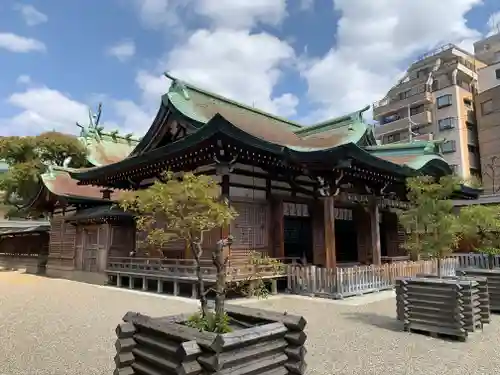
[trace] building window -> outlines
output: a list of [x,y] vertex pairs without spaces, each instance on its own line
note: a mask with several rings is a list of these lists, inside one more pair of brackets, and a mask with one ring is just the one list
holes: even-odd
[[494,62],[497,63],[495,62],[500,62],[500,51],[496,51],[498,52],[495,52]]
[[500,79],[500,69],[496,69],[495,71],[496,79]]
[[423,104],[418,106],[410,108],[410,115],[415,115],[424,112],[424,106]]
[[447,140],[449,141],[445,141],[442,145],[442,153],[451,153],[456,151],[456,142],[453,140]]
[[400,133],[396,133],[394,134],[388,135],[387,139],[387,143],[390,143],[399,142],[401,138],[401,134]]
[[438,120],[439,129],[442,131],[445,130],[453,129],[455,126],[455,118],[451,117],[447,117],[449,118],[446,118]]
[[472,110],[473,108],[472,100],[468,98],[464,98],[464,105],[466,108],[467,109]]
[[386,124],[399,120],[400,118],[399,114],[391,114],[393,115],[386,116],[386,117],[382,119],[382,124]]
[[437,98],[437,108],[442,108],[448,106],[450,106],[452,103],[452,95],[450,94],[446,94],[448,95],[444,95]]
[[399,95],[399,99],[402,100],[407,98],[411,96],[411,90],[406,90],[408,91],[400,92]]
[[493,102],[491,99],[481,103],[481,109],[482,115],[486,115],[493,112]]

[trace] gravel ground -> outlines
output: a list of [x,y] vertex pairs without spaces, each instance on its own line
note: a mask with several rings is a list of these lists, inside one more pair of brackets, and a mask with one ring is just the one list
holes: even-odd
[[[110,375],[113,369],[114,341],[114,329],[124,314],[130,310],[157,316],[193,311],[197,308],[194,303],[171,297],[161,298],[139,292],[135,293],[63,280],[51,279],[11,272],[0,272],[0,375]],[[337,302],[295,297],[283,297],[254,302],[246,301],[245,305],[304,315],[308,321],[308,374],[340,375],[492,375],[500,373],[500,316],[495,316],[484,333],[474,334],[466,343],[454,342],[401,332],[395,317],[394,298],[359,305],[349,302]],[[360,303],[374,297],[357,298]]]

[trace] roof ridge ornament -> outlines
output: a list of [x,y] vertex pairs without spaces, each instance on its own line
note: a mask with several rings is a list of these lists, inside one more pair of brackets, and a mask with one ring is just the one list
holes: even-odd
[[175,89],[179,89],[181,92],[185,100],[190,100],[190,97],[186,87],[185,83],[172,75],[168,72],[164,72],[164,76],[172,81],[171,85],[170,90]]
[[104,127],[100,126],[100,122],[102,113],[102,103],[98,103],[97,110],[94,114],[89,106],[88,111],[89,123],[87,126],[83,125],[76,121],[76,125],[81,128],[80,136],[86,139],[92,137],[99,141],[102,137]]

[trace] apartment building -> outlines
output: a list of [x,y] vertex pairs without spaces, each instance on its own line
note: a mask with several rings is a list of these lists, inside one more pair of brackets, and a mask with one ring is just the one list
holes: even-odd
[[486,194],[495,194],[500,192],[500,33],[479,41],[474,44],[474,48],[476,57],[486,63],[486,66],[478,69],[478,78],[477,93],[475,100],[479,146],[481,153],[482,177],[483,187]]
[[473,175],[479,177],[481,168],[479,157],[476,123],[474,110],[473,93],[478,79],[477,70],[485,65],[469,53],[452,44],[448,44],[421,56],[410,66],[405,75],[395,86],[391,88],[385,97],[373,104],[373,118],[379,123],[375,128],[377,138],[383,143],[406,142],[413,139],[431,138],[444,140],[442,151],[445,158],[460,176],[469,178]]

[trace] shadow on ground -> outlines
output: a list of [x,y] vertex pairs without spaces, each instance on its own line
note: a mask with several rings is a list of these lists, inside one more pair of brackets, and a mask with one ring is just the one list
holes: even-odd
[[399,332],[403,331],[403,327],[401,322],[396,319],[395,317],[373,313],[363,312],[352,312],[354,313],[342,314],[345,318],[365,324],[392,331]]

